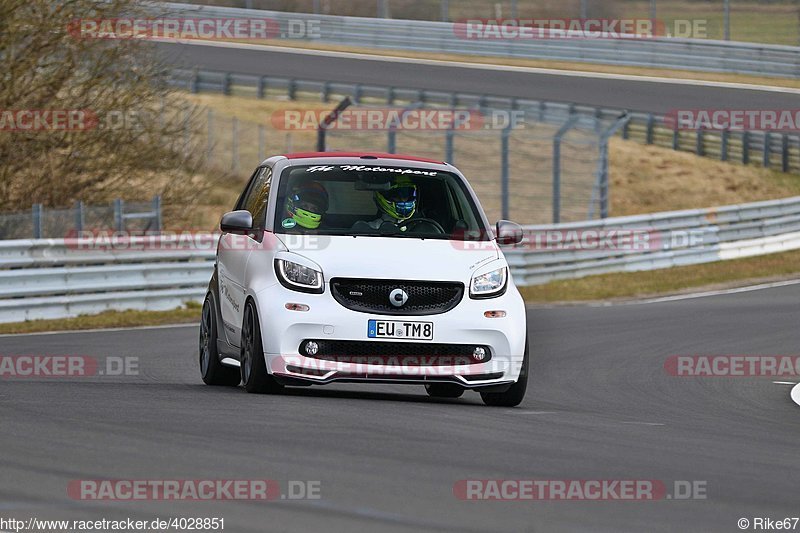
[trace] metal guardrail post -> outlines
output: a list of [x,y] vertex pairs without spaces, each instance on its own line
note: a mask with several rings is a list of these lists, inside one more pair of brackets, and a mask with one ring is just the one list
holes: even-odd
[[34,204],[32,207],[32,214],[33,236],[34,239],[42,239],[42,230],[43,208],[42,204]]
[[296,100],[297,82],[295,79],[290,79],[287,86],[287,95],[288,99],[293,101]]
[[238,127],[239,123],[237,117],[232,117],[232,131],[231,133],[232,137],[231,160],[231,168],[235,173],[238,169],[238,132]]
[[655,120],[654,115],[652,113],[648,114],[646,128],[646,144],[652,145],[654,141],[654,126]]
[[789,139],[788,134],[784,133],[782,136],[781,164],[782,172],[789,172]]
[[388,87],[386,90],[386,104],[390,106],[394,104],[395,98],[395,88],[393,87]]
[[267,91],[268,82],[266,76],[260,76],[258,80],[257,91],[257,97],[260,99],[264,99]]
[[440,17],[442,22],[448,22],[449,20],[449,1],[447,0],[441,0],[440,9],[441,7],[441,17]]
[[560,199],[561,183],[561,142],[563,137],[573,126],[579,118],[577,115],[573,114],[568,119],[559,129],[556,133],[553,138],[552,167],[552,219],[554,224],[560,222],[560,211],[561,203]]
[[83,231],[84,223],[84,203],[81,201],[77,201],[75,204],[75,231],[79,232]]
[[328,103],[330,99],[330,82],[325,81],[323,84],[321,92],[321,101],[324,103]]
[[113,204],[114,210],[115,230],[120,232],[124,230],[124,203],[122,199],[116,199]]
[[356,104],[360,104],[362,92],[362,88],[361,84],[356,84],[354,87],[352,97],[352,102]]
[[764,168],[768,168],[770,164],[771,154],[771,139],[770,132],[766,131],[765,130],[763,140],[763,156],[762,165]]
[[721,132],[720,161],[727,161],[728,159],[729,141],[730,131],[726,129]]
[[155,195],[152,201],[152,207],[154,215],[154,226],[153,230],[157,232],[161,231],[163,226],[162,213],[162,200],[160,195]]
[[195,68],[193,71],[192,77],[190,83],[190,92],[196,95],[199,91],[199,69]]
[[319,126],[317,132],[317,152],[326,152],[326,134],[327,128],[337,120],[340,114],[352,104],[350,97],[348,96],[343,99],[322,121]]
[[223,80],[223,94],[227,96],[231,95],[232,81],[232,73],[225,73]]
[[511,131],[511,123],[502,130],[501,137],[501,217],[506,220],[510,218],[509,186],[510,176],[509,147],[509,139]]
[[[672,137],[672,150],[678,150],[679,146],[679,135],[680,131],[678,127],[678,123],[679,122],[675,121],[674,126]],[[627,129],[627,123],[623,130]]]
[[750,154],[749,152],[750,148],[750,136],[748,131],[744,131],[742,135],[742,164],[749,164]]
[[704,131],[702,127],[699,127],[696,133],[696,142],[695,151],[696,155],[701,156],[705,156],[704,145]]

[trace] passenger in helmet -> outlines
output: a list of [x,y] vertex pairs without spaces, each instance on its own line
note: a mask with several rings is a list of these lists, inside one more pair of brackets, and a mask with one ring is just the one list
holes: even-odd
[[283,220],[283,226],[288,229],[297,226],[307,229],[315,229],[319,227],[322,221],[323,217],[329,206],[328,194],[324,186],[317,181],[309,181],[296,186],[287,194],[286,211],[287,218]]
[[403,230],[402,224],[416,214],[418,194],[417,187],[408,176],[400,175],[395,177],[389,189],[384,191],[374,191],[374,201],[379,210],[377,219],[366,223],[373,229],[378,229],[385,224],[391,224]]

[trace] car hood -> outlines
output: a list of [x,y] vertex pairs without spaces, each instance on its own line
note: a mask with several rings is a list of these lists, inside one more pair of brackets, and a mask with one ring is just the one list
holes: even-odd
[[289,252],[298,254],[314,262],[321,267],[326,281],[336,277],[343,277],[443,281],[463,281],[466,285],[475,271],[484,265],[501,257],[495,241],[465,241],[387,237],[318,236],[314,235],[280,235],[279,237]]

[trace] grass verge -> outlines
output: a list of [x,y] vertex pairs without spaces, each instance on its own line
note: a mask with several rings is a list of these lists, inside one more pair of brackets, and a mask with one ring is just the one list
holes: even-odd
[[520,290],[527,303],[575,302],[652,297],[702,290],[713,290],[780,280],[800,275],[800,250],[796,250],[755,257],[648,271],[597,275],[576,279],[555,281],[541,285],[521,287]]
[[0,324],[0,334],[40,333],[40,332],[119,328],[163,325],[181,323],[199,323],[201,305],[190,301],[185,307],[166,311],[138,311],[134,310],[118,311],[108,311],[94,315],[83,315],[72,318],[45,320],[36,320],[14,323]]

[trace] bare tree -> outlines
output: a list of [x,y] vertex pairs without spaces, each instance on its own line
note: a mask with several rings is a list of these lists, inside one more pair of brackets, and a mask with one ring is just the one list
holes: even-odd
[[[141,39],[109,39],[87,38],[74,30],[82,19],[153,18],[155,5],[143,5],[135,0],[0,0],[0,58],[3,68],[0,90],[0,113],[6,127],[0,127],[0,210],[16,210],[36,202],[54,206],[68,204],[78,199],[91,202],[106,201],[113,197],[144,198],[160,192],[167,202],[191,203],[200,191],[191,141],[196,123],[196,110],[183,108],[183,103],[166,84],[166,69],[158,60],[151,42]],[[90,123],[77,131],[55,128],[21,130],[8,127],[7,122],[24,110],[82,110]]]

